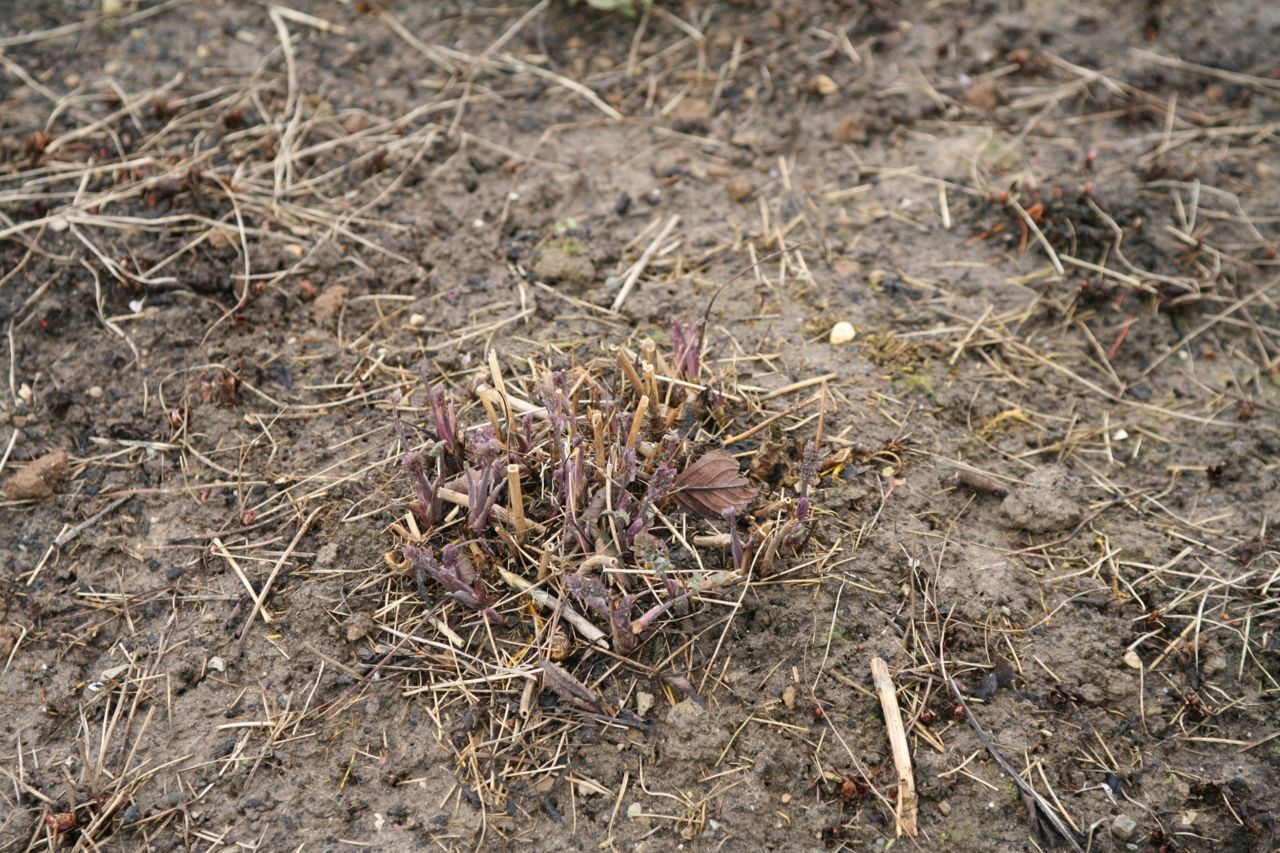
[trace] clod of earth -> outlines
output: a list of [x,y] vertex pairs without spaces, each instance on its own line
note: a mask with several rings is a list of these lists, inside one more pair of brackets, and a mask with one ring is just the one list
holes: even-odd
[[1063,466],[1048,466],[1035,471],[1027,478],[1025,483],[1014,488],[1002,503],[1002,511],[1010,526],[1034,533],[1044,533],[1068,529],[1082,521],[1086,506],[1082,483]]
[[3,488],[4,496],[10,500],[41,500],[52,496],[56,488],[69,473],[69,457],[65,451],[56,450],[45,454],[18,470],[5,481]]
[[582,243],[574,238],[566,238],[549,243],[540,250],[534,262],[532,270],[536,277],[549,283],[586,284],[596,280],[596,267]]
[[336,316],[346,301],[349,291],[348,287],[341,285],[330,285],[317,295],[312,305],[312,313],[317,324],[326,325]]

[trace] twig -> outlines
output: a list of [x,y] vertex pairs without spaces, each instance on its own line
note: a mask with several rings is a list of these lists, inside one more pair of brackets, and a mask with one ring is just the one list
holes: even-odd
[[741,432],[724,439],[723,443],[727,446],[735,444],[755,435],[777,421],[783,418],[801,411],[820,399],[821,394],[795,404],[783,411],[774,414],[757,424]]
[[278,559],[262,586],[260,594],[254,598],[254,604],[240,631],[239,647],[242,651],[255,615],[261,610],[265,621],[269,621],[266,613],[262,608],[270,592],[271,587],[284,563],[293,552],[299,542],[323,507],[317,507],[299,526],[291,542]]
[[[249,596],[254,603],[252,611],[254,615],[258,613],[261,601],[258,593],[237,561],[226,548],[220,538],[214,538],[211,544],[214,552],[225,559],[246,589]],[[265,611],[261,611],[264,622],[269,624],[271,620],[269,614]]]
[[680,220],[679,215],[673,215],[631,268],[623,282],[620,290],[611,307],[612,311],[616,312],[620,310],[636,282],[643,273],[654,255]]
[[591,644],[601,645],[604,649],[609,647],[605,633],[570,607],[545,590],[537,587],[522,577],[499,567],[499,572],[504,581],[516,591],[523,592],[544,608],[551,610],[559,609],[560,615],[568,622]]
[[759,398],[762,403],[812,386],[839,379],[839,373],[831,372],[819,376],[795,382],[769,392]]
[[1065,277],[1065,270],[1056,252],[1036,223],[1024,208],[1015,200],[1011,198],[1009,204],[1031,231],[1046,253],[1055,271],[1059,277]]
[[114,500],[89,518],[69,529],[59,534],[54,541],[55,546],[62,547],[76,538],[85,530],[97,523],[101,519],[132,498],[134,495],[126,495]]
[[913,838],[917,835],[918,800],[915,789],[911,757],[897,699],[895,686],[887,665],[883,659],[875,656],[870,663],[873,680],[881,705],[892,750],[895,767],[898,777],[897,821],[896,832],[899,837],[903,835]]
[[979,741],[1006,774],[1011,777],[1023,795],[1033,800],[1042,814],[1060,836],[1078,853],[1085,853],[1080,845],[1074,832],[1046,799],[1037,792],[1007,761],[978,722],[958,686],[947,671],[945,661],[939,656],[939,671],[965,715]]

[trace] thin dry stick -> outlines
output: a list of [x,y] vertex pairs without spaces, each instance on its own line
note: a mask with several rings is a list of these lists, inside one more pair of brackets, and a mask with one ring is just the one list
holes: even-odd
[[643,273],[654,255],[680,220],[679,215],[673,215],[667,222],[659,233],[644,251],[641,256],[629,271],[615,300],[610,309],[615,312],[619,311],[636,282]]
[[1059,277],[1065,277],[1065,270],[1059,257],[1038,226],[1025,209],[1015,199],[1010,199],[1009,203],[1033,234],[1046,253],[1055,271]]
[[896,818],[896,834],[900,837],[904,834],[912,838],[917,836],[918,799],[916,794],[910,752],[896,695],[896,689],[887,665],[883,659],[875,656],[870,663],[873,680],[880,702],[892,750],[895,767],[898,775],[898,792]]
[[242,650],[254,618],[261,611],[264,622],[269,622],[268,616],[263,606],[270,592],[271,587],[275,580],[280,570],[323,507],[317,507],[299,526],[291,542],[278,559],[262,586],[261,593],[254,598],[254,606],[242,626],[239,643]]
[[499,567],[499,574],[511,588],[527,595],[538,604],[547,609],[554,610],[558,607],[561,617],[570,624],[591,644],[597,644],[607,649],[609,645],[607,637],[603,631],[595,627],[591,622],[567,605],[559,601],[555,596],[518,575]]
[[755,435],[781,419],[794,414],[810,406],[821,398],[820,395],[808,399],[794,405],[783,411],[774,414],[757,424],[744,431],[724,439],[723,443],[727,446],[735,444]]
[[[215,537],[211,544],[215,552],[226,560],[246,589],[251,599],[254,603],[253,616],[258,613],[261,601],[259,593],[255,591],[252,584],[236,560],[225,547],[220,538]],[[262,611],[263,621],[268,624],[272,621],[267,611]]]
[[1084,853],[1073,831],[1048,801],[1041,795],[1010,765],[974,716],[958,686],[946,671],[945,661],[939,656],[938,660],[940,673],[964,713],[969,724],[979,741],[1006,774],[1010,776],[1024,796],[1034,801],[1040,812],[1058,834],[1078,853]]
[[649,405],[649,399],[648,395],[642,395],[639,399],[630,427],[626,443],[627,449],[634,449],[641,425],[642,424]]
[[761,396],[759,400],[763,402],[823,383],[839,379],[839,373],[831,372],[819,376],[795,382],[769,392]]
[[526,521],[523,509],[523,502],[521,485],[520,468],[518,464],[508,464],[507,469],[509,497],[512,521],[515,529],[515,536],[518,541],[521,537],[526,526]]

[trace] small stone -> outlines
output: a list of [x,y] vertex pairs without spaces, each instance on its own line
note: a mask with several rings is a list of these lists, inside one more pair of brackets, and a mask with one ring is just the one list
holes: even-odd
[[225,672],[227,664],[223,658],[219,656],[213,656],[208,661],[207,667],[210,671],[219,672]]
[[743,175],[738,175],[731,179],[726,186],[728,196],[731,201],[738,202],[744,201],[753,193],[755,189],[751,181]]
[[823,73],[814,77],[810,80],[809,87],[811,91],[821,96],[826,97],[835,94],[839,91],[838,85],[828,76]]
[[867,135],[865,124],[859,115],[849,114],[840,119],[835,128],[835,141],[839,144],[860,143],[866,141]]
[[369,120],[366,114],[362,112],[354,112],[344,118],[341,123],[344,131],[349,134],[356,134],[366,129],[369,125]]
[[69,458],[65,451],[55,450],[38,458],[13,474],[5,481],[3,489],[4,496],[9,500],[41,500],[52,496],[55,489],[69,473]]
[[946,817],[950,815],[952,808],[950,804],[947,800],[940,800],[937,805],[939,811],[942,816]]
[[979,81],[970,86],[966,94],[966,99],[969,105],[986,112],[990,112],[996,109],[1005,99],[1004,89],[998,80],[989,79]]
[[833,345],[842,345],[854,340],[856,333],[854,327],[849,323],[844,320],[833,325],[829,335],[829,342]]
[[636,709],[637,713],[641,718],[645,717],[655,704],[655,698],[653,694],[645,691],[637,691],[636,698]]
[[67,88],[74,88],[80,85],[82,79],[79,74],[73,72],[65,75],[63,82]]
[[409,319],[409,325],[415,329],[423,329],[427,324],[427,318],[424,314],[418,313],[413,313]]
[[119,17],[125,14],[125,8],[123,0],[101,0],[100,7],[100,11],[103,16],[111,18]]
[[868,275],[868,282],[873,287],[878,287],[882,285],[887,275],[886,271],[882,269],[872,269]]
[[784,805],[788,804],[793,800],[792,795],[788,793],[784,793],[780,798],[780,802]]
[[793,685],[787,685],[783,690],[781,696],[784,706],[789,710],[794,710],[797,703],[797,688]]
[[1114,837],[1122,841],[1131,841],[1136,835],[1138,830],[1138,826],[1135,820],[1127,814],[1121,813],[1114,818],[1111,827],[1111,832]]
[[96,385],[88,388],[86,392],[87,396],[94,400],[102,398],[104,391],[101,386],[96,386]]
[[643,813],[643,809],[640,803],[634,802],[627,807],[627,816],[632,819],[638,819]]

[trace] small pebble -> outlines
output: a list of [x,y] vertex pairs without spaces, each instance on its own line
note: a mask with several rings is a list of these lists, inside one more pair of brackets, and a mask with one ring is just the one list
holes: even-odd
[[208,664],[209,671],[222,672],[226,671],[226,662],[221,656],[214,656],[209,659]]
[[796,707],[797,699],[797,691],[795,685],[788,685],[783,689],[781,697],[784,705],[787,709],[792,710]]
[[792,796],[788,793],[784,793],[780,799],[781,803],[785,805],[790,803],[792,800]]
[[730,199],[735,202],[741,202],[747,199],[754,191],[754,187],[749,179],[742,175],[738,175],[730,180],[727,185],[727,192]]
[[103,389],[99,386],[94,385],[87,389],[86,394],[92,399],[100,399],[104,393]]
[[944,800],[938,802],[937,806],[940,813],[945,817],[950,815],[952,808],[949,802]]
[[851,341],[855,338],[856,333],[853,326],[849,322],[842,321],[835,324],[830,331],[829,342],[834,345],[839,345],[847,343]]
[[810,82],[810,90],[824,97],[832,95],[839,91],[839,87],[829,76],[822,74],[814,77]]
[[1114,818],[1111,827],[1112,836],[1122,841],[1129,841],[1134,838],[1138,830],[1138,826],[1135,820],[1127,814],[1121,813]]
[[427,323],[427,318],[425,315],[418,313],[413,313],[409,319],[409,324],[412,328],[419,329],[424,328]]

